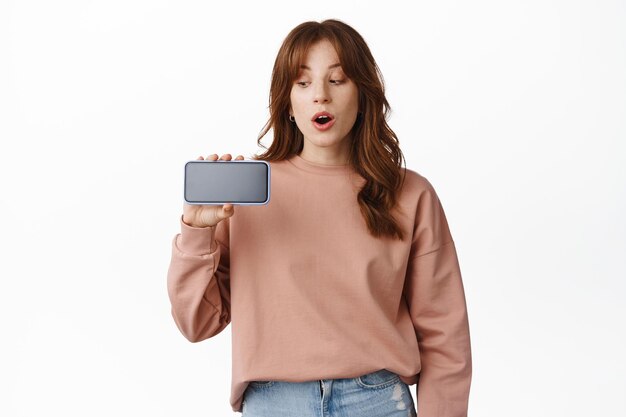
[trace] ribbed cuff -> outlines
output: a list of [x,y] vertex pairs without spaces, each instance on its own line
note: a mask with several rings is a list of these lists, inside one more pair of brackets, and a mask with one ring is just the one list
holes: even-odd
[[195,255],[205,255],[213,252],[217,249],[217,245],[215,241],[215,234],[216,226],[202,227],[192,227],[183,222],[183,214],[180,218],[181,236],[178,245],[180,250],[186,254]]

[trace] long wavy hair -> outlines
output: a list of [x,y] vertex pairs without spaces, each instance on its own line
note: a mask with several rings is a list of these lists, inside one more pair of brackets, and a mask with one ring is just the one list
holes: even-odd
[[[276,161],[288,159],[302,151],[304,144],[304,137],[297,125],[289,121],[290,92],[310,47],[320,40],[327,39],[332,43],[338,55],[342,69],[358,88],[360,114],[351,131],[351,141],[349,153],[349,165],[366,180],[357,197],[361,212],[372,235],[376,237],[387,236],[403,239],[404,233],[392,215],[391,210],[397,203],[406,173],[402,168],[404,157],[397,137],[386,121],[391,109],[384,93],[384,82],[382,74],[362,36],[350,26],[339,20],[329,19],[321,22],[309,21],[296,26],[285,38],[275,60],[272,75],[269,102],[270,117],[258,137],[257,144],[266,150],[263,154],[252,156],[253,160]],[[260,140],[273,129],[273,141],[269,148],[262,145]]]

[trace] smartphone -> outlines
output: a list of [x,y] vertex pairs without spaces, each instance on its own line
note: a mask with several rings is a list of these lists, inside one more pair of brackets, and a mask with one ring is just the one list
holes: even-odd
[[198,205],[222,205],[226,203],[237,205],[264,205],[270,202],[270,165],[266,161],[246,160],[233,160],[229,161],[221,160],[194,160],[186,163],[184,170],[184,199],[186,203]]

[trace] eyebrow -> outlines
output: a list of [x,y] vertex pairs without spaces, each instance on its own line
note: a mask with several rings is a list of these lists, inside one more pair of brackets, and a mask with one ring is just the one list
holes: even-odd
[[[328,69],[337,68],[335,67],[340,67],[341,65],[340,63],[336,63],[329,66]],[[311,68],[306,65],[300,65],[300,68],[308,70],[311,70]]]

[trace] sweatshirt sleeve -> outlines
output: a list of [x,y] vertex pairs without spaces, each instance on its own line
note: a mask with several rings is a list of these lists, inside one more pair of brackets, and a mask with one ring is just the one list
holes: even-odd
[[463,283],[455,247],[441,202],[429,181],[424,178],[427,187],[422,187],[419,194],[410,255],[404,289],[404,293],[417,337],[422,365],[417,384],[416,393],[418,413],[420,417],[467,417],[467,412],[472,370],[472,364],[469,327]]
[[171,303],[171,313],[177,326],[183,335],[191,342],[198,342],[220,333],[230,322],[229,219],[225,219],[213,227],[197,228],[184,224],[181,214],[180,221],[181,232],[175,236],[172,242],[171,260],[167,276],[168,295]]

